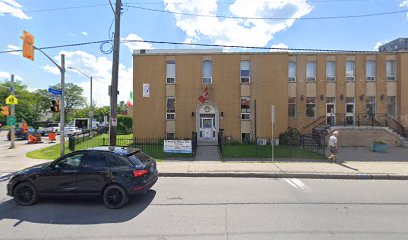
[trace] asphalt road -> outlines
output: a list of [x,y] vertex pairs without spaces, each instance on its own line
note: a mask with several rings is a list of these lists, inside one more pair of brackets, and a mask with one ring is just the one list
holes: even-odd
[[0,239],[177,239],[315,239],[408,239],[408,181],[340,180],[276,179],[228,178],[161,178],[151,191],[146,196],[133,198],[125,208],[117,210],[106,209],[100,200],[92,199],[45,199],[33,206],[27,207],[16,206],[13,200],[5,195],[5,182],[0,182]]

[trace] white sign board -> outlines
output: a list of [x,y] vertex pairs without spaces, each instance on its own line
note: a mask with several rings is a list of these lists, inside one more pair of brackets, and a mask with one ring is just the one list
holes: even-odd
[[275,114],[276,116],[275,109],[275,105],[272,105],[271,112],[272,116],[271,114],[272,123],[275,123]]
[[117,118],[112,118],[112,126],[117,126]]
[[164,140],[164,152],[171,153],[192,153],[192,141],[190,140]]
[[147,84],[143,84],[143,97],[150,97],[150,84],[146,83]]

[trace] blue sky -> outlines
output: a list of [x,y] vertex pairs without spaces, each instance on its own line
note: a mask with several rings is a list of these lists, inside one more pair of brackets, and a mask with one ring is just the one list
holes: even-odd
[[[374,50],[377,45],[401,37],[408,37],[408,16],[406,12],[381,16],[327,20],[307,20],[303,18],[335,16],[344,16],[408,10],[408,0],[324,0],[318,1],[292,0],[123,0],[124,10],[121,20],[121,38],[180,42],[277,47],[327,49]],[[22,42],[20,38],[24,30],[35,35],[35,46],[42,47],[96,41],[108,39],[113,33],[108,31],[114,17],[108,0],[38,0],[34,1],[22,0],[0,0],[0,50],[20,49]],[[46,50],[47,54],[58,61],[60,52],[65,53],[67,65],[81,69],[84,73],[94,76],[94,99],[99,106],[109,104],[107,93],[110,80],[112,54],[101,53],[100,44],[89,45]],[[34,62],[22,57],[21,53],[15,54],[0,54],[0,81],[4,81],[12,73],[31,89],[46,88],[60,81],[59,73],[48,59],[36,52]],[[132,86],[132,60],[131,49],[138,48],[175,49],[173,45],[138,43],[121,44],[119,84],[119,100],[127,100]],[[252,17],[293,17],[301,19],[267,20],[239,19],[208,17],[201,17],[151,11],[137,7],[176,12],[191,13],[205,15]],[[67,71],[66,80],[84,87],[84,95],[89,96],[89,79],[73,71]],[[178,48],[188,48],[179,45]]]

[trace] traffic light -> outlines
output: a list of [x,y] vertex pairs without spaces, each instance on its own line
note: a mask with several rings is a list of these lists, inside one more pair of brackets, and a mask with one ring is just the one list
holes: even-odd
[[4,116],[8,116],[9,114],[9,107],[7,106],[2,106],[1,109],[1,114]]
[[24,57],[33,61],[34,61],[34,36],[28,32],[24,31],[23,33],[23,37],[21,37],[23,40],[23,57]]
[[50,108],[52,112],[59,112],[60,110],[60,105],[59,100],[55,99],[51,101],[51,105],[52,105]]

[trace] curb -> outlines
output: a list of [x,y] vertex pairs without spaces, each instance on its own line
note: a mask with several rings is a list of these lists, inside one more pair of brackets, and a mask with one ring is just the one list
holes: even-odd
[[231,173],[227,172],[223,173],[199,172],[182,172],[178,173],[174,172],[173,173],[159,172],[159,177],[207,177],[230,178],[289,178],[312,179],[336,179],[359,180],[408,180],[408,175],[398,175],[378,174],[374,175],[366,174],[352,174],[354,175],[346,174],[316,174],[304,173],[306,174],[292,173],[285,174],[281,173],[247,173],[243,172],[239,173]]

